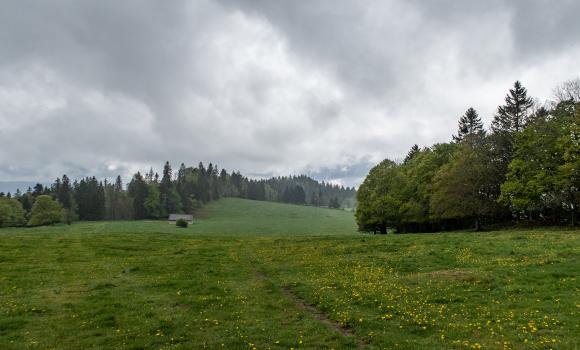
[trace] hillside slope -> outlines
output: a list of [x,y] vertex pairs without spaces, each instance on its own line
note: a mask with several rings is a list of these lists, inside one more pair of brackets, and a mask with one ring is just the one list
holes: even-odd
[[247,234],[265,235],[274,234],[311,235],[323,234],[336,235],[352,234],[356,233],[356,226],[353,213],[341,210],[336,210],[316,207],[295,205],[279,203],[247,200],[236,198],[225,198],[210,204],[199,211],[196,215],[199,219],[194,224],[192,228],[196,233]]

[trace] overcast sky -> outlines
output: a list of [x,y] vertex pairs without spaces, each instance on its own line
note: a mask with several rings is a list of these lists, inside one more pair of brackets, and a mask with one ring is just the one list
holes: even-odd
[[73,177],[92,175],[110,178],[153,167],[159,169],[164,162],[194,164],[211,161],[229,170],[237,169],[248,175],[261,176],[303,173],[356,186],[373,164],[387,157],[400,160],[414,142],[422,146],[449,140],[463,111],[473,105],[487,124],[513,82],[519,78],[535,98],[548,99],[555,84],[580,76],[580,0],[465,1],[447,0],[328,0],[318,1],[246,0],[182,1],[110,0],[76,1],[0,0],[0,181],[19,180],[49,181],[65,173]]

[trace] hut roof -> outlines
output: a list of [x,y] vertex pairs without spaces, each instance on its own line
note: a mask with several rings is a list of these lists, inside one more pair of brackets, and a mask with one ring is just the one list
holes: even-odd
[[193,221],[193,215],[187,214],[170,214],[168,220],[169,221],[176,221],[180,219],[182,219],[186,221]]

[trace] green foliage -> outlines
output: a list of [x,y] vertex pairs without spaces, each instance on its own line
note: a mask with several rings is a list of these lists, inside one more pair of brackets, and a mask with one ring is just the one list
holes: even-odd
[[47,195],[41,195],[36,198],[36,200],[32,208],[30,218],[27,225],[30,226],[35,226],[50,225],[56,223],[63,222],[64,216],[62,205]]
[[444,144],[437,144],[429,148],[425,148],[410,162],[404,165],[402,170],[404,175],[405,182],[404,187],[400,189],[402,200],[402,204],[400,210],[401,220],[407,227],[399,229],[417,231],[428,230],[432,222],[432,217],[430,209],[431,197],[433,190],[433,180],[440,168],[446,164],[454,153],[458,145],[446,143]]
[[490,138],[494,157],[490,166],[496,167],[496,171],[499,176],[496,180],[496,193],[499,197],[499,189],[501,184],[505,181],[505,177],[508,171],[508,167],[513,158],[513,144],[517,134],[523,130],[530,121],[530,110],[533,106],[533,100],[527,96],[527,91],[519,81],[515,81],[514,86],[505,97],[505,105],[499,106],[491,125],[492,134]]
[[144,206],[146,213],[147,218],[157,219],[166,216],[163,212],[163,210],[160,195],[159,186],[156,182],[152,182],[147,185],[147,196],[144,202]]
[[105,183],[105,209],[106,213],[105,218],[108,220],[129,220],[134,219],[133,206],[134,205],[133,200],[123,188],[121,177],[117,176],[115,183]]
[[416,144],[414,144],[408,152],[403,162],[403,163],[407,163],[413,159],[420,151],[420,149],[418,145]]
[[[286,188],[283,193],[281,199],[281,201],[286,203],[301,204],[305,204],[306,200],[306,195],[304,190],[301,186],[297,185],[293,186],[286,187]],[[251,196],[250,199],[252,199]]]
[[432,147],[418,151],[403,164],[398,164],[386,159],[371,170],[358,191],[357,196],[358,205],[356,211],[357,222],[361,231],[378,231],[385,234],[389,226],[399,231],[431,230],[433,224],[430,209],[430,200],[433,189],[433,180],[439,169],[447,163],[454,151],[458,146],[454,144],[437,144]]
[[[176,185],[172,179],[172,169],[168,161],[165,163],[163,171],[163,176],[159,185],[158,195],[160,202],[160,209],[158,215],[161,216],[166,216],[171,213],[178,213],[182,212],[183,208],[182,198],[177,191]],[[212,178],[214,174],[212,169],[209,169],[211,175],[210,178]],[[149,212],[150,216],[157,213]],[[148,198],[150,201],[151,194],[149,194]],[[210,195],[210,201],[214,197]],[[180,173],[185,170],[180,169]],[[210,191],[213,189],[211,186]],[[179,176],[184,176],[180,174]]]
[[382,233],[386,233],[388,227],[398,226],[400,220],[399,209],[402,203],[401,197],[399,192],[403,187],[403,179],[400,166],[389,160],[385,160],[370,170],[369,174],[359,188],[357,195],[358,206],[355,214],[360,231],[378,231]]
[[177,227],[186,228],[188,227],[188,222],[186,220],[182,219],[178,219],[177,221],[176,219],[176,225]]
[[75,201],[77,205],[78,216],[80,220],[104,220],[106,212],[105,197],[105,191],[103,183],[99,181],[93,176],[81,180],[75,187]]
[[15,226],[23,226],[25,222],[24,210],[21,203],[17,199],[13,199],[4,197],[0,197],[0,227]]
[[400,231],[419,232],[466,228],[473,224],[479,230],[481,223],[503,224],[527,218],[531,221],[540,220],[545,224],[576,224],[580,201],[580,131],[579,127],[580,105],[572,99],[565,100],[554,106],[540,108],[532,113],[533,102],[520,82],[516,82],[505,98],[505,104],[499,107],[492,124],[492,133],[487,136],[480,118],[474,108],[469,108],[459,121],[458,134],[453,136],[454,142],[434,145],[421,150],[417,145],[413,146],[401,164],[386,160],[371,170],[358,191],[356,217],[360,230],[385,232],[388,226]]
[[557,147],[563,155],[563,162],[558,168],[556,183],[556,187],[560,189],[564,199],[564,206],[571,214],[571,222],[574,226],[576,222],[576,217],[580,203],[580,102],[575,103],[575,113],[574,120],[571,124],[569,130],[560,137],[557,142]]
[[501,186],[501,195],[500,200],[504,203],[511,206],[515,212],[523,215],[532,216],[542,211],[565,209],[572,212],[572,218],[579,203],[577,198],[578,186],[578,139],[576,118],[578,113],[571,102],[561,102],[554,111],[552,115],[538,118],[517,136],[514,143],[514,157],[509,166],[506,182]]
[[493,190],[495,176],[493,172],[494,168],[488,166],[490,161],[490,153],[484,144],[484,137],[480,135],[480,143],[465,142],[456,150],[449,162],[442,166],[437,173],[433,181],[433,193],[430,199],[430,207],[433,217],[443,219],[466,218],[474,220],[476,229],[479,229],[482,218],[494,214],[498,209]]
[[96,177],[88,177],[72,183],[66,175],[58,179],[49,187],[39,184],[25,193],[18,192],[16,197],[28,214],[36,197],[45,194],[50,195],[62,204],[66,212],[66,221],[71,222],[75,220],[106,220],[159,219],[171,213],[189,213],[222,197],[237,197],[263,201],[286,202],[298,204],[306,204],[307,198],[310,204],[322,207],[339,203],[342,207],[351,209],[355,207],[356,189],[318,181],[306,176],[277,177],[257,180],[247,178],[239,172],[228,173],[225,169],[219,170],[217,166],[211,163],[206,168],[201,161],[197,167],[187,167],[182,162],[175,178],[170,164],[166,161],[161,179],[151,168],[144,176],[138,171],[133,177],[125,190],[119,175],[113,183],[98,181]]
[[135,219],[143,219],[147,218],[148,214],[148,210],[145,205],[146,200],[148,195],[148,186],[140,172],[137,172],[133,177],[128,187],[128,193],[133,199],[133,210]]

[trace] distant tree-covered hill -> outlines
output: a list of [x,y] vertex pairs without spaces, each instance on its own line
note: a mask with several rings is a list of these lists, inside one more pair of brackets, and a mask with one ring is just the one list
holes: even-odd
[[14,188],[27,188],[22,191],[0,193],[3,203],[0,223],[27,222],[37,197],[49,195],[63,207],[65,221],[80,220],[112,220],[155,219],[167,217],[169,213],[191,213],[201,206],[223,197],[235,197],[255,200],[279,202],[335,208],[354,209],[356,193],[356,189],[318,181],[306,176],[277,177],[268,179],[251,179],[238,172],[229,173],[224,169],[219,169],[211,163],[207,167],[201,162],[196,166],[186,166],[183,162],[175,173],[170,164],[166,161],[161,176],[152,169],[145,173],[137,172],[125,187],[119,175],[114,182],[102,181],[93,176],[78,180],[71,180],[66,174],[49,186],[41,184],[18,183]]

